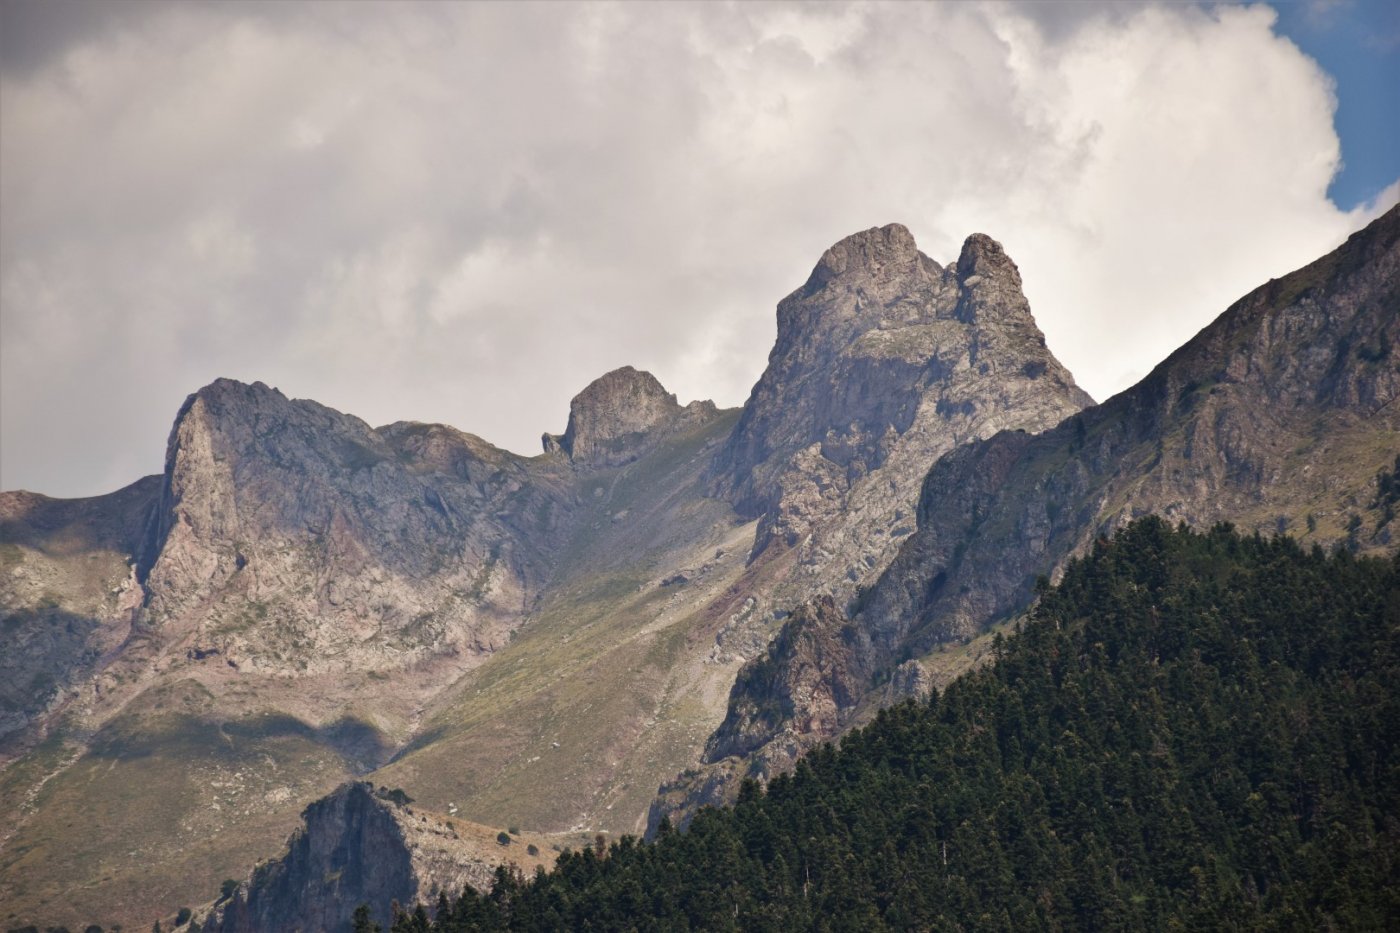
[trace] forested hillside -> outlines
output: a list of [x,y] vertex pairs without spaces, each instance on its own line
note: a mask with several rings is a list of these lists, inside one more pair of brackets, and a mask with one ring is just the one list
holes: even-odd
[[872,929],[1180,928],[1395,929],[1400,923],[1400,702],[1400,563],[1304,550],[1288,538],[1243,537],[1224,524],[1202,534],[1149,517],[1070,564],[1058,586],[1041,585],[1039,602],[1018,633],[998,644],[996,662],[953,683],[941,696],[883,711],[872,725],[811,754],[765,790],[750,782],[733,809],[703,811],[685,833],[664,829],[654,845],[625,838],[602,852],[565,853],[554,871],[527,881],[500,870],[493,891],[399,918],[393,930]]

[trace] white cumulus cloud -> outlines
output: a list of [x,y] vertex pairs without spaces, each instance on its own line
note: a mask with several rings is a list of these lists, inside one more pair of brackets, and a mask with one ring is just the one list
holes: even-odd
[[774,306],[834,240],[867,226],[903,221],[933,258],[946,263],[974,230],[997,236],[1016,260],[1049,345],[1098,399],[1128,386],[1246,290],[1321,255],[1397,196],[1348,213],[1325,197],[1340,160],[1331,80],[1274,29],[1269,7],[844,4],[359,4],[61,7],[58,22],[23,22],[6,6],[7,28],[31,30],[36,40],[0,70],[0,486],[68,495],[102,492],[159,468],[170,420],[184,395],[219,376],[262,380],[380,423],[403,418],[446,422],[531,454],[542,431],[562,429],[569,398],[593,377],[624,363],[649,369],[680,396],[741,405],[773,340]]

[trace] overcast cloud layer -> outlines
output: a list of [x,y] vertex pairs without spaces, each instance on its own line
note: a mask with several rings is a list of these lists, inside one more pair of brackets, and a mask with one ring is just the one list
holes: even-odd
[[400,419],[446,422],[532,455],[541,432],[563,430],[569,398],[591,379],[623,363],[649,369],[682,398],[742,404],[774,339],[774,307],[834,240],[870,226],[903,221],[932,258],[947,263],[974,230],[997,237],[1020,266],[1033,310],[1055,352],[1096,399],[1127,387],[1248,289],[1321,255],[1397,197],[1394,185],[1371,207],[1344,214],[1325,198],[1340,157],[1329,78],[1274,30],[1269,8],[1069,8],[1068,12],[961,4],[872,6],[432,5],[384,7],[343,6],[121,7],[102,16],[29,27],[34,42],[0,71],[0,486],[64,495],[102,493],[160,468],[171,419],[185,395],[219,376],[264,381],[381,424]]

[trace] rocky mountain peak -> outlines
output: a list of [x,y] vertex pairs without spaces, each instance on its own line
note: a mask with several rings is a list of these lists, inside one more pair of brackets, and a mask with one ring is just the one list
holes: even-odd
[[[349,435],[366,445],[379,443],[368,426],[360,419],[344,415],[311,401],[289,399],[279,390],[260,382],[244,383],[233,379],[219,378],[187,397],[175,419],[167,446],[167,479],[176,480],[179,474],[208,469],[229,470],[247,456],[275,445],[276,435],[294,424],[314,430],[313,434]],[[310,442],[300,441],[298,445],[304,447]]]
[[287,399],[279,390],[271,388],[261,382],[246,383],[233,379],[221,377],[187,396],[174,420],[167,445],[167,469],[179,453],[183,438],[198,424],[202,423],[212,416],[216,418],[229,414],[242,413],[280,403],[286,403]]
[[[755,386],[740,421],[714,466],[717,493],[728,496],[742,514],[765,517],[758,548],[777,533],[792,543],[800,540],[813,523],[847,508],[849,495],[864,478],[896,456],[914,485],[917,469],[955,444],[1006,428],[1043,429],[1091,401],[1049,352],[1029,310],[1016,267],[996,241],[980,233],[968,238],[957,266],[944,268],[919,251],[907,227],[894,223],[848,236],[825,251],[806,283],[778,304],[777,339],[766,369]],[[898,500],[914,495],[901,487]]]
[[852,234],[827,249],[814,267],[805,284],[779,303],[775,356],[795,346],[838,348],[864,331],[879,325],[892,308],[897,315],[907,312],[915,304],[926,305],[928,300],[910,301],[940,284],[943,268],[919,251],[910,230],[897,223]]
[[955,315],[962,322],[977,325],[999,324],[1026,331],[1024,336],[1043,345],[1043,339],[1031,314],[1029,304],[1024,295],[1018,268],[999,242],[984,234],[976,233],[966,239],[955,268],[957,281],[961,291]]
[[188,396],[176,415],[167,446],[167,474],[183,455],[188,456],[195,437],[212,432],[218,434],[236,430],[235,425],[250,426],[263,417],[280,418],[288,406],[294,404],[279,390],[259,381],[247,383],[222,376]]
[[568,425],[563,435],[544,434],[542,441],[546,452],[561,451],[576,463],[607,465],[632,459],[630,451],[640,435],[678,416],[683,410],[673,393],[669,393],[651,373],[625,365],[594,380],[571,400]]
[[193,394],[197,398],[233,398],[240,397],[248,400],[269,399],[273,398],[286,401],[286,397],[279,389],[271,387],[260,381],[246,383],[236,379],[225,377],[219,377]]
[[[500,527],[508,510],[489,507],[520,489],[524,462],[450,429],[407,425],[376,431],[362,420],[311,401],[287,398],[273,387],[221,379],[192,394],[181,408],[169,440],[161,496],[137,559],[138,578],[146,587],[145,620],[171,629],[169,637],[196,637],[242,667],[307,669],[312,663],[340,671],[370,665],[380,668],[428,653],[468,655],[493,643],[511,618],[514,587],[529,576],[526,557],[517,562],[505,539],[518,543],[530,533]],[[236,615],[253,601],[264,605],[276,624],[239,626]],[[486,597],[468,606],[448,603],[451,594],[474,589]],[[431,630],[404,632],[413,619],[431,613],[439,624]],[[289,593],[285,580],[319,581]],[[373,622],[359,606],[375,605]]]
[[237,524],[233,474],[236,466],[257,435],[259,422],[280,423],[293,404],[279,391],[259,382],[247,383],[221,377],[188,396],[177,413],[167,444],[162,497],[156,524],[138,559],[138,571],[144,579],[173,535],[214,539],[234,534]]

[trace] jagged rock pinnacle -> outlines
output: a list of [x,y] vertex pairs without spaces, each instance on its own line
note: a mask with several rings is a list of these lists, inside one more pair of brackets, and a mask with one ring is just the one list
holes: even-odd
[[957,319],[966,323],[984,325],[996,322],[1000,327],[1020,333],[1021,338],[1043,344],[1043,337],[1035,323],[1025,296],[1018,268],[999,242],[984,234],[977,233],[966,238],[954,271],[961,293],[955,313]]
[[1011,277],[1019,289],[1021,282],[1018,269],[999,242],[985,234],[974,233],[965,240],[956,268],[959,280],[965,283],[973,276],[993,277]]

